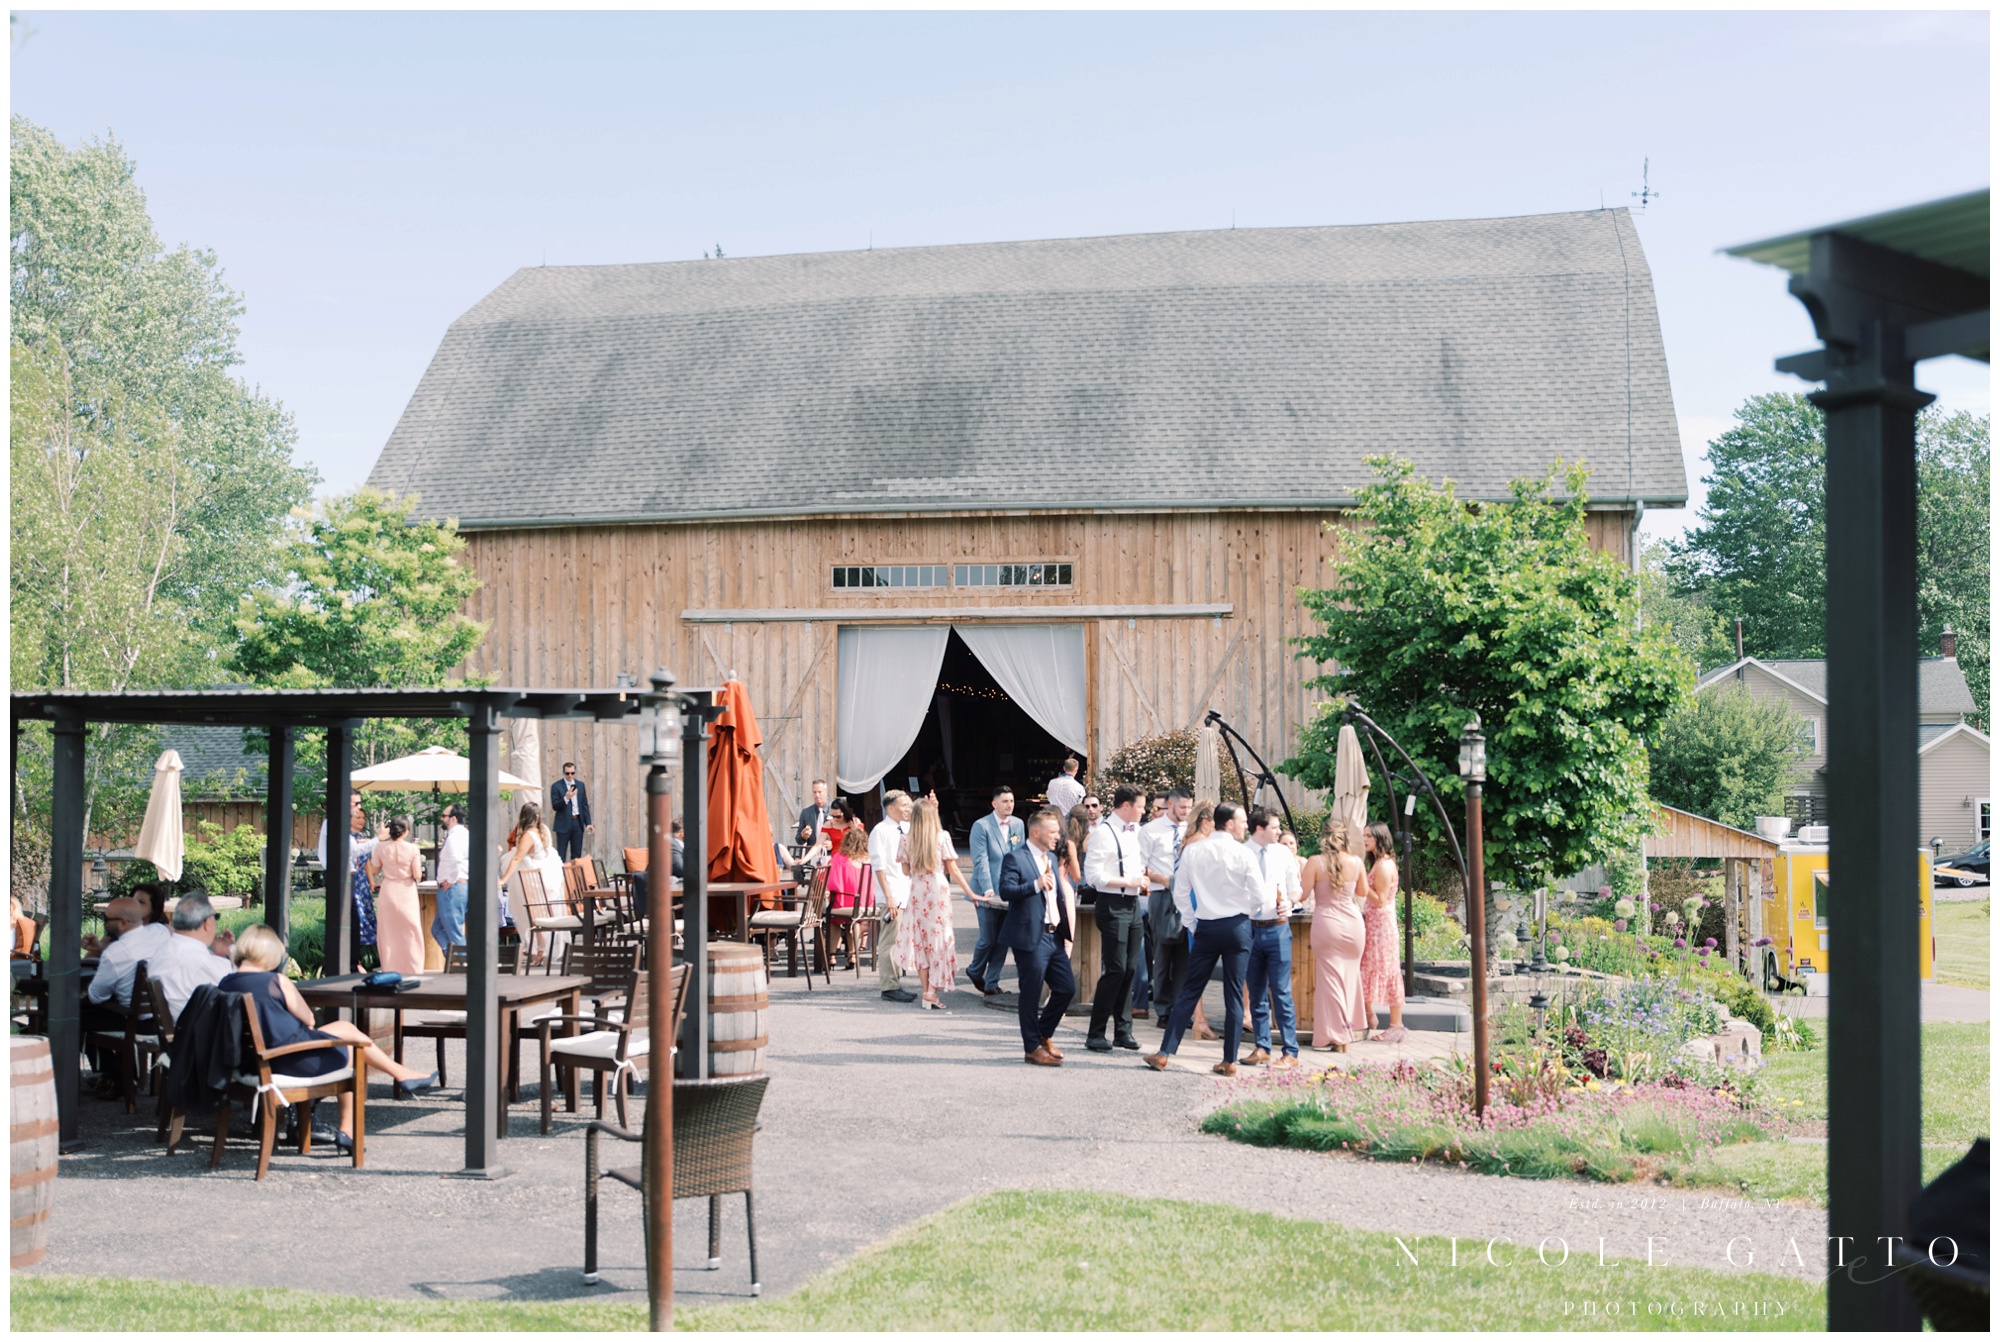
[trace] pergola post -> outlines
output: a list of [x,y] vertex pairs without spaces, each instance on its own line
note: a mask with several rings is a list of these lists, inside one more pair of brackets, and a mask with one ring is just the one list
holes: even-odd
[[468,714],[469,768],[467,803],[469,834],[469,892],[466,922],[468,977],[466,1033],[466,1080],[465,1177],[494,1178],[507,1172],[498,1165],[497,1140],[506,1117],[499,1094],[500,1012],[497,998],[498,940],[496,848],[492,841],[492,820],[499,798],[499,720],[491,704],[479,699]]
[[266,835],[264,909],[266,923],[289,945],[290,935],[289,918],[293,815],[294,730],[288,725],[274,725],[269,729],[266,801]]
[[48,1027],[57,1098],[60,1144],[66,1146],[78,1140],[80,1081],[80,945],[83,904],[84,795],[85,787],[85,721],[78,715],[60,714],[53,724],[53,781],[49,907],[49,954],[45,965],[48,984]]
[[[1911,1203],[1921,1184],[1920,999],[1914,845],[1918,827],[1918,771],[1915,415],[1932,398],[1913,388],[1914,366],[1900,355],[1900,331],[1871,319],[1857,361],[1829,371],[1826,389],[1809,396],[1826,414],[1827,463],[1826,518],[1828,590],[1841,596],[1828,604],[1827,627],[1830,923],[1844,948],[1829,1000],[1828,1036],[1839,1062],[1829,1069],[1829,1224],[1834,1270],[1829,1283],[1829,1323],[1836,1329],[1917,1329],[1921,1323],[1914,1302],[1887,1265],[1892,1236],[1907,1235]],[[1843,1261],[1868,1263],[1860,1270],[1839,1270]]]
[[351,883],[349,872],[352,859],[348,806],[351,789],[352,730],[350,724],[342,723],[325,728],[325,918],[323,975],[345,974],[354,963],[352,942]]

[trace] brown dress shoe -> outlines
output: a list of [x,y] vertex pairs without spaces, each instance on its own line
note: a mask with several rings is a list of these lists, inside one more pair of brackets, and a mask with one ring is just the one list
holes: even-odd
[[1240,1060],[1246,1065],[1260,1065],[1269,1061],[1270,1055],[1265,1049],[1255,1049]]
[[1145,1008],[1137,1008],[1131,1013],[1134,1020],[1148,1019],[1150,1015],[1149,1009]]
[[1055,1044],[1052,1038],[1044,1038],[1042,1046],[1051,1056],[1059,1062],[1063,1060],[1065,1055]]
[[1238,1070],[1236,1064],[1224,1061],[1216,1063],[1211,1070],[1216,1074],[1224,1076],[1234,1076]]
[[1286,1054],[1280,1057],[1272,1064],[1274,1069],[1280,1070],[1296,1068],[1299,1064],[1299,1058],[1295,1055]]
[[1044,1046],[1025,1054],[1024,1061],[1030,1064],[1053,1067],[1061,1065],[1061,1059],[1053,1054]]
[[1156,1071],[1165,1071],[1169,1064],[1169,1056],[1162,1053],[1144,1055],[1143,1061],[1151,1068]]

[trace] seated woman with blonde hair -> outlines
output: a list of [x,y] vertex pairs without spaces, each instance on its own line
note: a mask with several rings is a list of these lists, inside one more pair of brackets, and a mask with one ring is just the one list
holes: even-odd
[[[325,1040],[329,1047],[286,1056],[283,1069],[289,1075],[309,1077],[328,1075],[349,1066],[349,1047],[362,1047],[369,1068],[384,1073],[394,1081],[398,1099],[438,1086],[437,1073],[422,1074],[395,1061],[374,1044],[368,1035],[352,1023],[336,1020],[319,1027],[299,992],[282,971],[287,959],[287,945],[270,926],[255,923],[238,934],[232,955],[237,971],[224,977],[215,987],[221,993],[247,993],[253,998],[265,1046],[272,1048],[316,1040]],[[344,1151],[352,1148],[352,1097],[341,1095],[337,1146]]]

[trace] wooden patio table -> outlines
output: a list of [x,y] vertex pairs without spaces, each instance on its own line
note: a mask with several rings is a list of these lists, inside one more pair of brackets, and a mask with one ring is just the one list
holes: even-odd
[[[314,1009],[382,1009],[399,1012],[405,1010],[467,1010],[468,976],[464,974],[423,974],[417,986],[402,992],[360,987],[364,975],[347,974],[298,983],[302,998]],[[563,1014],[581,1015],[581,996],[592,981],[588,975],[504,974],[495,975],[498,1003],[502,1021],[498,1069],[498,1137],[508,1136],[509,1116],[508,1097],[522,1009],[560,1001]],[[566,1024],[561,1032],[573,1032]]]
[[[730,900],[736,926],[731,934],[734,940],[748,943],[750,900],[756,896],[781,893],[795,889],[798,883],[790,878],[772,882],[707,882],[707,890],[712,910],[715,901],[721,899]],[[680,888],[678,881],[674,887],[677,892]]]

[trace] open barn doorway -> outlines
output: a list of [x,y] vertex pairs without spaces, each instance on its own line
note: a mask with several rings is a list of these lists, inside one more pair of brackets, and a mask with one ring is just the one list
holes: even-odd
[[[939,798],[942,822],[962,845],[973,822],[989,809],[992,789],[1003,782],[1015,789],[1018,814],[1026,815],[1072,751],[1038,724],[1005,690],[955,630],[949,635],[926,715],[913,744],[882,779],[882,789],[903,788],[920,797],[934,788]],[[877,796],[860,799],[871,822],[880,816]]]

